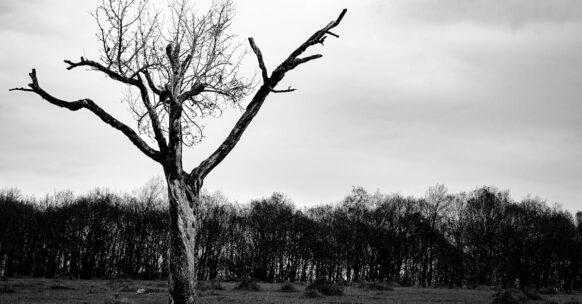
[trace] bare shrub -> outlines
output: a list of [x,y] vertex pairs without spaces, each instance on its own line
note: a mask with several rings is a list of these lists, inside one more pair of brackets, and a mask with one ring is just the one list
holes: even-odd
[[280,291],[287,292],[296,292],[297,290],[294,284],[290,282],[286,282],[280,285]]
[[306,289],[305,293],[304,293],[306,297],[311,298],[317,298],[322,296],[317,290],[313,289]]
[[491,304],[518,304],[527,303],[528,299],[527,295],[523,291],[516,289],[507,289],[496,293],[492,295],[492,299]]
[[258,284],[256,280],[250,279],[243,279],[235,288],[236,290],[255,291],[260,291],[261,289],[260,285]]
[[343,287],[323,279],[317,279],[310,284],[306,287],[306,291],[313,290],[315,290],[320,293],[327,296],[339,296],[343,295]]

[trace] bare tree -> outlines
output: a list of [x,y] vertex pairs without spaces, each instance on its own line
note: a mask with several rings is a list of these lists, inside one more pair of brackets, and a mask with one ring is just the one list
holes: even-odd
[[451,214],[452,212],[452,207],[453,197],[447,193],[447,188],[442,184],[437,184],[428,188],[425,194],[425,199],[426,203],[425,210],[426,216],[430,222],[431,229],[438,229],[437,225],[438,225],[442,218]]
[[156,176],[149,179],[144,185],[133,191],[135,197],[139,203],[140,207],[146,210],[149,210],[166,206],[167,204],[166,200],[167,196],[166,194],[167,192],[166,186],[165,179],[160,176]]
[[[242,107],[242,102],[253,88],[252,83],[237,75],[242,53],[228,30],[234,13],[234,6],[230,0],[214,2],[205,14],[197,15],[186,0],[173,0],[166,15],[157,12],[147,0],[104,0],[93,14],[97,22],[101,56],[96,60],[81,57],[79,61],[65,60],[69,70],[81,67],[100,72],[129,87],[126,99],[137,121],[137,132],[108,113],[88,97],[70,102],[54,96],[41,87],[35,68],[29,75],[32,82],[26,87],[15,88],[11,90],[35,93],[51,104],[73,111],[84,109],[91,111],[101,120],[124,134],[139,150],[162,166],[167,181],[170,220],[169,281],[170,297],[173,303],[194,303],[196,265],[194,252],[196,235],[199,225],[197,218],[201,189],[204,179],[234,148],[270,93],[292,92],[292,88],[277,90],[276,86],[286,74],[300,65],[321,57],[321,54],[303,55],[312,45],[323,44],[328,35],[340,37],[331,30],[339,25],[346,12],[345,8],[336,19],[314,33],[269,74],[261,52],[252,37],[248,39],[260,67],[262,80],[243,113],[227,137],[217,149],[190,172],[183,170],[182,157],[183,146],[191,146],[203,138],[204,119],[209,116],[218,116],[227,105]],[[157,148],[152,147],[139,134],[154,139]]]

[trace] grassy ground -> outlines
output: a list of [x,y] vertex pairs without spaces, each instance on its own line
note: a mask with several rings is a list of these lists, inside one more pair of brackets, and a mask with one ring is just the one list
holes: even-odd
[[[167,286],[165,281],[144,281],[122,280],[111,281],[97,280],[77,280],[35,279],[23,278],[0,281],[0,304],[36,303],[59,304],[75,303],[96,304],[127,304],[150,303],[163,304],[167,303]],[[201,291],[200,303],[319,303],[336,304],[381,303],[405,304],[412,303],[489,303],[492,291],[477,290],[447,289],[396,288],[392,291],[368,291],[353,287],[345,287],[344,296],[309,298],[304,295],[305,285],[296,284],[297,292],[281,292],[279,284],[260,283],[261,291],[255,292],[234,290],[236,283],[222,283],[223,290]],[[544,296],[545,299],[563,303],[573,300],[582,301],[582,294],[567,295]],[[145,289],[147,293],[137,294],[137,289]]]

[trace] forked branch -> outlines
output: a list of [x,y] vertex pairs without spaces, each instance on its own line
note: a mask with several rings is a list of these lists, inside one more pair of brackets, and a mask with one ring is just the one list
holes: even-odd
[[[151,126],[154,132],[155,138],[161,150],[163,150],[168,146],[162,132],[160,122],[158,116],[149,100],[147,90],[139,74],[140,70],[129,77],[118,73],[111,69],[97,62],[81,57],[79,62],[73,62],[69,60],[64,60],[65,63],[68,64],[67,71],[79,67],[88,67],[98,71],[102,72],[111,78],[120,82],[137,87],[140,92],[142,103],[146,109],[151,122]],[[149,87],[156,94],[161,93],[155,87],[151,78],[147,72],[147,69],[142,69]]]
[[286,90],[275,90],[274,87],[282,80],[286,73],[299,65],[321,57],[323,56],[319,54],[299,58],[309,47],[318,44],[322,44],[328,34],[336,37],[340,37],[336,34],[329,31],[338,26],[348,9],[344,9],[337,18],[321,29],[317,31],[306,41],[293,51],[290,56],[277,67],[269,77],[261,51],[255,43],[253,38],[249,38],[250,45],[257,58],[263,79],[263,84],[255,94],[252,100],[227,137],[217,149],[206,159],[199,164],[200,165],[190,172],[190,179],[202,179],[228,155],[239,141],[242,135],[260,109],[269,93],[274,92],[276,93],[289,92],[296,90],[290,87]]
[[32,82],[28,84],[28,88],[21,87],[12,89],[9,91],[18,91],[33,92],[35,93],[50,103],[57,106],[65,108],[71,111],[76,111],[84,108],[92,112],[107,124],[120,131],[140,150],[149,157],[156,161],[160,162],[162,158],[159,151],[157,151],[152,148],[144,141],[143,141],[135,131],[115,118],[105,111],[90,99],[82,99],[70,102],[62,100],[53,96],[40,87],[36,74],[36,70],[32,69],[31,73],[29,73]]
[[261,69],[263,81],[264,83],[268,84],[269,79],[268,72],[265,65],[261,51],[255,43],[253,38],[249,36],[248,40],[251,47],[257,58],[260,69]]

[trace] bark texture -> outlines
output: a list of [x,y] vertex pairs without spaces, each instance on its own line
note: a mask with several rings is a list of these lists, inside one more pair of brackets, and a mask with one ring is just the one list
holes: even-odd
[[195,303],[196,291],[196,264],[195,247],[196,233],[198,226],[198,222],[196,216],[199,203],[199,189],[187,184],[183,177],[178,177],[168,176],[169,218],[169,282],[170,303],[177,304],[186,304]]

